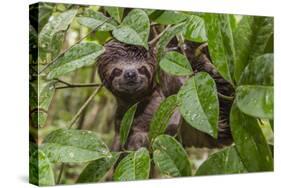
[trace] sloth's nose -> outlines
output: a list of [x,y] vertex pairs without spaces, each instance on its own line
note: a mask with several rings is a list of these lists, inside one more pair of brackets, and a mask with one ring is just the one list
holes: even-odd
[[129,81],[135,81],[137,78],[137,74],[135,70],[127,70],[126,72],[125,70],[124,77],[125,79]]

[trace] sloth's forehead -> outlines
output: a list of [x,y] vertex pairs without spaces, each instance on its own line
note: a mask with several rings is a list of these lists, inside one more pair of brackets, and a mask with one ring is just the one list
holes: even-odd
[[142,61],[126,60],[119,60],[113,63],[115,67],[116,66],[125,67],[129,66],[136,67],[140,67],[149,63],[146,63],[148,62]]

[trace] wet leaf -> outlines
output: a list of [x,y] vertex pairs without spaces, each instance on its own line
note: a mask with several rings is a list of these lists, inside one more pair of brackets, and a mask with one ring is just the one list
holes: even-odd
[[242,85],[244,86],[239,86],[236,90],[237,105],[238,107],[242,112],[251,116],[268,119],[273,119],[274,101],[274,91],[273,86],[266,86]]
[[230,118],[230,122],[232,135],[234,140],[237,151],[242,161],[248,172],[252,172],[271,171],[273,170],[273,163],[272,154],[260,127],[258,124],[256,119],[240,112],[236,105],[237,104],[233,104],[231,111]]
[[30,157],[29,164],[29,182],[36,185],[41,186],[48,186],[55,185],[54,173],[50,162],[46,155],[40,150],[36,150]]
[[115,7],[104,7],[104,9],[108,12],[111,17],[115,19],[118,23],[121,23],[123,17],[124,9],[125,8]]
[[98,182],[103,181],[103,180],[110,169],[113,168],[114,165],[118,159],[120,155],[120,153],[112,153],[112,155],[111,157],[103,158],[90,162],[83,170],[80,175],[77,181],[77,183],[83,183]]
[[[63,39],[64,31],[66,31],[69,25],[70,24],[77,13],[77,10],[69,10],[58,15],[49,20],[47,24],[45,24],[41,31],[39,35],[39,47],[43,50],[45,51],[54,53],[54,51],[57,53],[60,48],[56,47],[61,45],[61,41],[59,42],[58,43],[58,39]],[[55,56],[56,54],[53,54]]]
[[153,160],[156,166],[159,170],[162,176],[167,177],[191,176],[191,166],[187,157],[187,155],[184,149],[178,141],[172,137],[167,135],[161,135],[157,137],[156,137],[154,141],[152,146],[153,150]]
[[49,159],[53,162],[87,162],[95,160],[106,157],[110,157],[111,155],[105,143],[98,138],[97,135],[90,131],[83,130],[65,129],[60,129],[50,133],[44,140],[43,144],[41,148],[46,154]]
[[189,78],[184,85],[180,90],[178,94],[178,99],[181,113],[187,123],[188,123],[193,127],[210,135],[215,138],[217,138],[218,126],[219,106],[217,94],[216,86],[215,82],[209,74],[204,72],[200,72],[193,77]]
[[232,83],[232,74],[234,70],[233,69],[235,59],[235,54],[234,45],[231,27],[229,19],[229,16],[225,14],[205,14],[204,17],[206,29],[208,37],[208,47],[212,61],[216,68],[223,78]]
[[204,19],[198,16],[194,15],[187,15],[187,27],[186,31],[184,35],[185,39],[190,40],[188,41],[201,42],[205,42],[209,39],[207,39],[207,35],[205,30],[205,26]]
[[[91,29],[96,29],[96,27],[98,31],[110,31],[116,28],[117,25],[115,21],[111,20],[108,20],[110,19],[102,14],[102,13],[94,11],[92,11],[90,12],[88,17],[78,17],[77,19],[78,23]],[[99,27],[97,26],[102,25]]]
[[243,71],[245,67],[257,57],[265,53],[266,51],[267,44],[271,37],[273,33],[273,18],[269,17],[249,16],[243,16],[242,20],[239,23],[234,35],[234,39],[236,52],[236,56],[237,58],[235,62],[235,78],[237,82],[238,82]]
[[119,27],[113,30],[113,36],[118,40],[125,43],[129,44],[142,46],[148,49],[148,42],[147,44],[150,28],[150,24],[149,19],[145,12],[143,10],[137,9],[133,9],[135,10],[130,11],[128,15],[124,18],[123,22],[119,25]]
[[50,67],[50,71],[47,77],[49,79],[58,78],[58,77],[63,75],[80,68],[84,66],[91,65],[95,62],[96,58],[104,52],[104,47],[95,43],[91,42],[84,42],[86,43],[81,43],[76,45],[68,51],[60,58]]
[[154,114],[150,124],[149,131],[149,136],[150,140],[152,140],[159,135],[163,134],[165,131],[169,123],[171,117],[177,106],[177,96],[175,95],[171,95],[162,102],[161,103],[157,110]]
[[173,51],[166,53],[165,55],[161,60],[159,64],[162,70],[164,70],[166,73],[177,76],[187,76],[193,73],[192,69],[188,60],[185,56],[177,52]]
[[148,150],[145,148],[141,148],[138,150],[130,153],[124,158],[120,161],[114,173],[113,178],[116,181],[122,181],[149,179],[150,165],[150,158]]
[[223,174],[242,173],[247,172],[236,150],[234,146],[233,146],[220,151],[215,153],[210,156],[198,169],[196,173],[197,177],[199,175],[212,175]]
[[181,12],[177,11],[171,11],[167,10],[165,11],[161,11],[161,15],[160,13],[159,15],[155,20],[154,18],[154,22],[156,22],[156,23],[164,25],[175,24],[179,23],[183,21],[187,18],[187,15]]
[[129,109],[124,115],[121,122],[120,127],[120,140],[122,145],[124,145],[125,144],[131,128],[131,124],[133,123],[135,113],[137,109],[137,105],[139,104],[136,104],[129,108]]

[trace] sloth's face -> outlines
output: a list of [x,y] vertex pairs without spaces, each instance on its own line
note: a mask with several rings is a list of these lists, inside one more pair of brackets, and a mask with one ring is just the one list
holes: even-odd
[[143,94],[147,92],[151,87],[154,71],[153,65],[145,62],[132,62],[128,61],[128,62],[120,60],[119,61],[109,64],[105,67],[104,67],[107,71],[103,72],[103,76],[107,81],[109,83],[109,87],[108,87],[114,94],[118,95],[127,96],[134,95],[138,96]]

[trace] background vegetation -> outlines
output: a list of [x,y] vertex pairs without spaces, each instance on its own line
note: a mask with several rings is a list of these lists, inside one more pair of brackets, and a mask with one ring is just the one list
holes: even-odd
[[[273,18],[263,17],[227,15],[141,9],[129,9],[113,7],[85,6],[42,3],[30,6],[30,164],[30,182],[39,185],[65,184],[106,181],[112,167],[118,165],[112,175],[114,181],[145,179],[149,178],[152,160],[159,178],[198,175],[238,173],[244,172],[273,171],[273,165]],[[116,108],[116,100],[102,85],[96,72],[95,58],[104,51],[103,44],[112,38],[123,42],[148,48],[148,44],[156,43],[158,63],[166,73],[178,76],[190,76],[193,72],[188,61],[182,53],[174,52],[166,53],[165,47],[174,36],[178,39],[180,45],[186,40],[208,45],[211,58],[217,70],[235,89],[235,96],[230,96],[234,101],[230,116],[231,127],[235,144],[230,147],[222,149],[213,149],[183,148],[179,142],[172,137],[163,134],[170,113],[175,107],[179,107],[184,118],[192,126],[216,138],[218,129],[218,112],[219,106],[216,87],[213,79],[206,73],[196,73],[177,94],[166,99],[156,114],[150,128],[151,149],[142,148],[137,151],[122,151],[128,154],[125,158],[117,162],[120,153],[111,153],[108,148],[111,144],[114,132],[114,112]],[[124,143],[130,128],[130,120],[134,114],[134,106],[126,114],[122,129]],[[149,37],[155,24],[161,29],[154,38]],[[184,105],[191,102],[194,108]],[[188,96],[193,96],[190,102]]]

